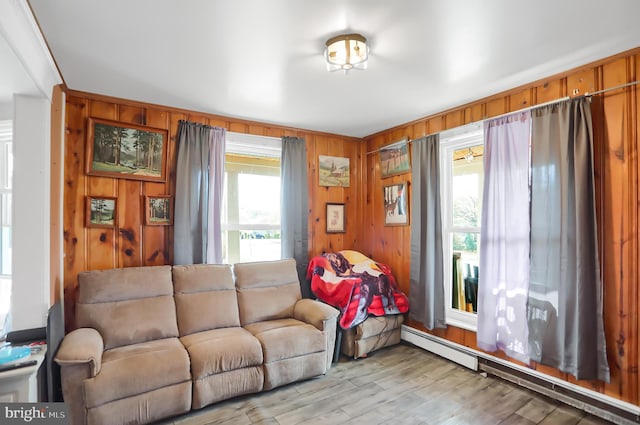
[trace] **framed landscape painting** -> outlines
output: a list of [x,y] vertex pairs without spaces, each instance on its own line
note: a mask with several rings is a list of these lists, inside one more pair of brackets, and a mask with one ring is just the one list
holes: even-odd
[[116,224],[116,212],[117,198],[113,197],[99,196],[86,196],[86,206],[85,223],[86,227],[105,228],[115,228]]
[[350,162],[349,158],[319,155],[319,185],[329,187],[333,186],[342,187],[349,187],[350,183]]
[[173,224],[172,197],[169,195],[158,195],[154,196],[145,196],[145,225],[169,225]]
[[88,118],[88,124],[86,158],[86,173],[90,175],[140,180],[162,182],[166,180],[166,166],[168,131],[160,129],[93,118]]

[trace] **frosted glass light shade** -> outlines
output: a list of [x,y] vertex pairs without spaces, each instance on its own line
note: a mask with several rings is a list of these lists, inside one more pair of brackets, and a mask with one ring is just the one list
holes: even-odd
[[348,34],[336,36],[330,39],[326,42],[325,57],[327,64],[328,71],[342,70],[347,71],[354,68],[361,69],[365,69],[368,57],[369,49],[365,37],[359,34]]

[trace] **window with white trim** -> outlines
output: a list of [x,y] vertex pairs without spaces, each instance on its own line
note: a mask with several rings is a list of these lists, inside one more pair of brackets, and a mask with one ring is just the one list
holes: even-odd
[[266,137],[227,132],[225,171],[225,201],[222,221],[224,262],[232,264],[240,262],[275,260],[281,258],[280,241],[280,167],[281,142],[279,138]]
[[441,191],[443,231],[445,313],[447,324],[475,331],[477,326],[477,292],[478,286],[481,220],[483,184],[484,177],[483,168],[484,145],[482,124],[472,124],[441,133],[440,138]]
[[13,122],[10,120],[2,120],[0,123],[0,335],[4,334],[4,329],[5,321],[9,312],[11,295],[12,273],[11,265],[12,261],[12,188],[13,162]]

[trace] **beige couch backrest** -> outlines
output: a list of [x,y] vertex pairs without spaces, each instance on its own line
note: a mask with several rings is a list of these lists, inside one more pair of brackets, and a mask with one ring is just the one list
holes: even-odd
[[97,271],[81,272],[78,277],[79,283],[76,316],[78,326],[95,328],[102,335],[106,349],[164,338],[178,336],[177,323],[170,266],[147,266]]
[[179,330],[180,336],[188,335],[195,332],[219,328],[240,326],[236,292],[230,265],[220,265],[198,264],[200,265],[173,266],[173,278]]
[[293,317],[293,311],[296,302],[301,299],[301,291],[297,273],[295,260],[291,259],[284,260],[256,262],[252,263],[239,263],[234,265],[234,270],[236,277],[236,287],[238,294],[238,302],[240,317],[240,321],[243,326],[255,322]]

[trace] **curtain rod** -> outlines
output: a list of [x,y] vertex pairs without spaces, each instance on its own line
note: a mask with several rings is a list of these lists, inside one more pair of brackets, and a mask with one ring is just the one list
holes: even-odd
[[510,115],[528,111],[538,108],[555,104],[563,102],[570,99],[569,95],[564,97],[554,100],[539,104],[534,105],[520,109],[515,111],[509,112],[492,117],[486,118],[480,121],[480,122],[494,119],[499,118]]
[[[562,102],[571,99],[567,96],[559,99],[528,107],[524,108],[514,111],[506,113],[493,117],[487,118],[477,121],[459,126],[453,128],[457,128],[466,126],[470,126],[482,123],[487,120],[494,119],[513,114],[515,114],[536,108]],[[388,145],[386,145],[373,151],[367,152],[367,155],[379,152],[386,149],[391,148],[395,145],[397,145],[401,142],[395,142]],[[454,129],[448,129],[420,136],[419,138],[427,137],[449,131]],[[406,137],[406,144],[411,144],[412,140]]]
[[[499,115],[494,117],[487,118],[467,124],[464,124],[463,126],[476,124],[491,119],[493,119],[521,112],[562,102],[571,99],[569,96],[565,96],[565,97],[555,100],[535,105]],[[631,82],[600,90],[591,93],[587,92],[582,96],[589,97],[615,90],[639,84],[640,80]],[[397,145],[401,142],[395,142],[390,145],[387,145],[375,150],[366,153],[367,155],[380,152],[382,150],[390,148],[394,145]],[[448,129],[424,135],[419,138],[427,137],[445,132],[451,129]],[[406,137],[406,144],[411,144],[412,140]]]
[[635,81],[631,82],[624,84],[623,84],[609,88],[604,89],[597,91],[591,93],[587,92],[583,96],[588,97],[600,94],[614,90],[631,86],[635,85],[639,83],[640,83],[640,79]]

